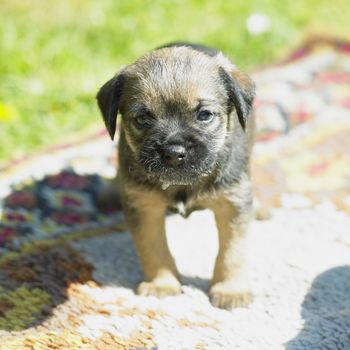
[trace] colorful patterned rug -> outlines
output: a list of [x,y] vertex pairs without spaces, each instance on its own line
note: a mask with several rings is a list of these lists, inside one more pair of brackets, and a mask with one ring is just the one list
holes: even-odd
[[206,294],[217,248],[214,219],[209,211],[196,212],[187,220],[174,216],[167,218],[168,240],[184,282],[182,295],[160,299],[136,296],[133,290],[143,276],[129,234],[125,231],[122,214],[118,208],[100,209],[96,203],[96,195],[104,185],[104,179],[115,175],[115,146],[102,131],[1,167],[0,179],[0,349],[98,349],[165,349],[324,350],[350,350],[350,44],[342,41],[312,40],[295,52],[284,63],[256,72],[253,76],[258,86],[256,104],[258,131],[258,141],[255,148],[252,173],[257,200],[262,206],[271,208],[271,218],[264,221],[254,221],[249,232],[249,261],[255,301],[246,309],[237,309],[230,312],[212,308]]

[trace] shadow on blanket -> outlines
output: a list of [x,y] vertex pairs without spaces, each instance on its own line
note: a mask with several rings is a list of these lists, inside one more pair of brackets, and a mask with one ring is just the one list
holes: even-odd
[[[50,175],[15,189],[4,199],[0,208],[3,214],[0,223],[0,331],[18,331],[41,325],[56,314],[69,314],[69,309],[84,310],[84,305],[65,305],[76,292],[76,285],[81,284],[104,286],[116,286],[132,289],[143,279],[139,260],[136,254],[130,234],[126,233],[117,233],[119,224],[119,232],[123,227],[120,208],[102,208],[97,205],[97,195],[102,179],[99,175],[79,175],[67,169],[55,175]],[[208,289],[209,281],[199,278],[182,276],[184,284],[191,285],[204,291]],[[74,243],[76,239],[87,237],[94,239],[93,250],[89,244],[84,247],[84,240]],[[110,239],[100,240],[97,235],[112,232]],[[86,249],[88,253],[86,258],[79,252]],[[93,256],[97,257],[95,262]]]
[[304,320],[304,326],[297,336],[286,345],[286,350],[297,350],[301,349],[316,350],[326,349],[339,350],[350,349],[350,266],[341,266],[329,270],[319,275],[314,281],[302,305],[302,316]]

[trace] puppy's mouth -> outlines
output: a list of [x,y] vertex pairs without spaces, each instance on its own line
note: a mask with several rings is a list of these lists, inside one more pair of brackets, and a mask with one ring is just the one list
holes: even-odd
[[164,190],[171,185],[191,185],[209,176],[214,168],[214,158],[213,160],[203,148],[200,152],[197,148],[197,152],[184,150],[183,147],[175,146],[167,149],[166,151],[162,150],[154,150],[146,152],[141,152],[139,159],[140,163],[144,169],[147,177],[154,182],[158,182]]
[[160,162],[159,163],[153,160],[152,165],[146,166],[145,168],[147,176],[154,181],[155,180],[159,182],[162,186],[166,188],[172,185],[191,185],[201,179],[206,177],[210,175],[211,171],[208,169],[207,162],[204,162],[204,164],[192,164],[184,165],[176,167],[170,166],[165,165]]
[[163,190],[167,189],[170,186],[176,185],[179,186],[185,186],[192,185],[210,175],[209,171],[185,171],[181,172],[177,171],[173,171],[173,169],[166,169],[162,174],[158,174],[157,178]]

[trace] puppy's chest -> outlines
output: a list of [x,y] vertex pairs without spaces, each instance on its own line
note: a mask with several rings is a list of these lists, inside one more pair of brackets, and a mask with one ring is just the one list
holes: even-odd
[[185,190],[177,190],[169,193],[168,196],[168,207],[169,211],[179,214],[186,218],[194,211],[204,209],[203,203],[192,193]]

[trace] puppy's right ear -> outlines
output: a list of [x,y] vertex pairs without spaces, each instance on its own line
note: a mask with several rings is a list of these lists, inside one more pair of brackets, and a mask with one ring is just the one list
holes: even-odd
[[114,139],[116,128],[116,121],[118,112],[120,107],[120,103],[124,82],[125,78],[123,74],[121,72],[103,85],[100,89],[96,97],[101,112],[107,129],[112,140]]

